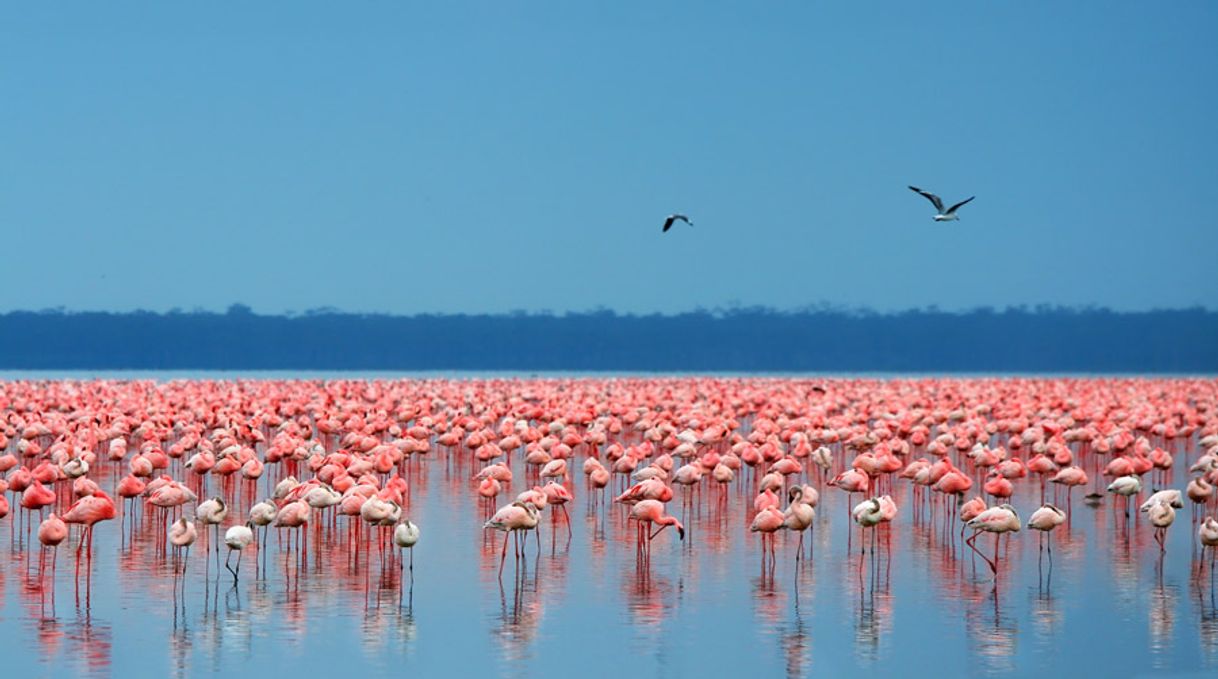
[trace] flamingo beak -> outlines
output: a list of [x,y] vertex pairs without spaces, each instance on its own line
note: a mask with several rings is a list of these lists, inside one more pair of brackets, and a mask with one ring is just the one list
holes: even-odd
[[684,527],[678,526],[678,529],[679,539],[683,541],[685,533]]

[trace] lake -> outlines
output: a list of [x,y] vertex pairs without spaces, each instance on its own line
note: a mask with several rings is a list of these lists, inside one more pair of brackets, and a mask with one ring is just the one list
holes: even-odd
[[[593,497],[577,463],[572,469],[571,537],[545,513],[539,542],[531,537],[519,561],[509,547],[502,579],[497,576],[503,534],[482,530],[488,509],[480,505],[471,478],[480,466],[469,453],[435,449],[408,462],[408,516],[422,528],[411,577],[371,546],[357,565],[344,545],[349,535],[345,517],[311,535],[305,564],[272,531],[266,543],[246,550],[238,583],[196,543],[182,575],[176,575],[174,557],[155,548],[162,519],[149,509],[97,525],[93,562],[75,573],[76,532],[59,550],[54,570],[14,510],[0,525],[0,647],[10,676],[159,676],[324,674],[455,676],[632,675],[651,677],[853,675],[867,671],[899,676],[1158,674],[1213,676],[1218,669],[1218,607],[1210,571],[1202,575],[1190,506],[1180,511],[1162,556],[1143,515],[1126,522],[1108,497],[1091,507],[1075,492],[1070,521],[1052,535],[1052,562],[1032,530],[1002,538],[998,581],[963,542],[958,523],[944,527],[941,514],[916,516],[909,482],[897,479],[893,495],[901,510],[892,524],[876,529],[878,549],[863,555],[844,492],[824,486],[806,558],[796,563],[796,535],[778,533],[776,564],[764,567],[758,535],[749,533],[754,480],[744,475],[725,490],[706,483],[685,509],[679,492],[668,508],[689,530],[683,542],[671,529],[658,534],[648,563],[635,554],[635,529],[623,506]],[[269,471],[257,488],[232,479],[233,516],[243,516],[279,474]],[[1195,439],[1179,444],[1167,486],[1183,488],[1188,460],[1198,456]],[[1039,488],[1024,482],[1012,499],[1024,521],[1040,503]],[[510,456],[516,480],[498,504],[526,488],[523,458]],[[108,490],[122,471],[101,460],[94,476]],[[983,534],[976,544],[991,556],[995,538]]]

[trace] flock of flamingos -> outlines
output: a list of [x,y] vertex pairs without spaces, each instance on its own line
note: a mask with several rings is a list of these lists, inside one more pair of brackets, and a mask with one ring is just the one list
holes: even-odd
[[[1141,520],[1153,527],[1159,550],[1180,513],[1194,535],[1195,572],[1213,571],[1218,541],[1218,381],[1199,379],[798,379],[622,378],[618,379],[329,381],[21,381],[0,383],[0,519],[11,517],[11,534],[40,542],[39,571],[56,568],[58,549],[73,549],[77,581],[90,582],[93,532],[119,521],[155,526],[139,535],[184,572],[192,547],[203,550],[208,577],[240,579],[243,554],[276,550],[305,562],[311,549],[345,553],[349,565],[413,571],[413,550],[453,536],[432,533],[410,519],[412,468],[434,462],[467,470],[468,511],[480,513],[486,532],[502,532],[498,571],[502,579],[509,541],[517,558],[540,546],[544,515],[549,514],[551,541],[572,535],[567,505],[575,500],[577,474],[589,507],[613,506],[637,526],[635,546],[639,562],[649,567],[653,540],[691,539],[682,519],[697,506],[746,496],[750,505],[739,534],[760,536],[764,569],[778,558],[776,533],[795,533],[792,560],[816,560],[803,539],[819,512],[854,522],[844,549],[882,554],[887,533],[900,527],[904,513],[962,535],[998,584],[1001,539],[1032,528],[1051,560],[1053,531],[1069,521],[1078,503],[1111,503],[1117,527]],[[1017,486],[1027,486],[1040,505],[1016,508],[1010,503]],[[992,549],[978,538],[994,535]]]

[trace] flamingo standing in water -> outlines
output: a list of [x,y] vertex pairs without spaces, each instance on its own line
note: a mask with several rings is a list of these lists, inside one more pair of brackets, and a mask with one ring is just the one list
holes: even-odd
[[[37,535],[44,552],[47,547],[53,548],[52,571],[54,571],[58,545],[64,541],[69,533],[66,523],[52,512],[39,526]],[[43,566],[43,552],[40,552],[40,572]]]
[[1170,502],[1157,502],[1146,510],[1149,520],[1155,529],[1154,534],[1155,539],[1159,544],[1161,553],[1165,553],[1165,538],[1167,528],[1174,522],[1175,514],[1175,510]]
[[213,527],[216,562],[219,564],[219,546],[220,542],[219,527],[227,516],[228,512],[227,506],[223,499],[218,497],[214,497],[199,504],[196,508],[196,519],[204,526],[204,532],[209,524]]
[[1065,513],[1052,504],[1044,504],[1033,513],[1027,522],[1027,527],[1041,532],[1042,536],[1050,536],[1048,550],[1050,561],[1052,561],[1051,532],[1064,523],[1066,518]]
[[[41,513],[44,508],[53,505],[56,500],[55,492],[45,487],[38,479],[34,479],[32,483],[22,494],[20,502],[20,506],[28,511],[38,511],[41,519]],[[29,515],[27,513],[27,536],[28,534],[28,519]]]
[[269,527],[274,521],[278,513],[278,508],[271,499],[267,499],[257,503],[251,507],[248,520],[252,523],[255,528],[263,528],[260,544],[266,545],[266,533]]
[[804,534],[812,525],[815,518],[816,490],[810,486],[793,486],[788,493],[789,497],[789,505],[784,513],[783,522],[783,528],[799,533],[796,561],[801,561],[804,541]]
[[[557,521],[557,511],[561,511],[568,530],[568,544],[572,537],[572,531],[570,518],[565,505],[573,499],[572,493],[559,483],[552,481],[541,488],[541,492],[544,494],[547,503],[551,508],[551,514]],[[555,531],[552,530],[552,538]]]
[[1130,497],[1135,496],[1142,490],[1141,481],[1138,476],[1130,474],[1116,478],[1113,482],[1108,485],[1107,492],[1122,496],[1124,505],[1124,513],[1127,519],[1129,515],[1129,501]]
[[393,543],[400,549],[408,549],[410,554],[409,563],[409,569],[413,579],[413,548],[418,541],[420,536],[420,532],[419,527],[408,519],[403,519],[395,528],[393,534]]
[[[286,504],[279,509],[271,526],[278,528],[293,528],[297,530],[301,541],[299,546],[301,563],[305,563],[307,543],[307,530],[302,530],[309,522],[311,511],[310,506],[302,500],[296,500]],[[289,550],[291,536],[289,533]]]
[[1073,487],[1086,485],[1088,482],[1088,477],[1085,471],[1081,467],[1068,466],[1061,469],[1049,479],[1050,482],[1067,487],[1067,511],[1070,511],[1071,503],[1070,501]]
[[850,511],[853,494],[857,492],[863,493],[867,493],[870,488],[870,477],[865,473],[854,469],[850,469],[838,475],[828,482],[828,486],[840,488],[847,493],[847,507]]
[[1193,521],[1196,525],[1198,515],[1198,504],[1202,507],[1214,496],[1214,486],[1208,482],[1204,476],[1200,476],[1190,480],[1186,488],[1186,493],[1193,505],[1192,509],[1194,518]]
[[767,506],[755,516],[750,526],[750,532],[761,532],[763,565],[767,552],[766,546],[768,537],[769,548],[768,553],[773,564],[775,555],[774,534],[784,527],[784,514],[774,507]]
[[[866,528],[873,528],[880,523],[885,521],[883,508],[879,498],[871,498],[860,503],[853,508],[851,515],[854,522],[860,526],[861,535],[865,535]],[[861,538],[861,553],[865,553],[865,538]]]
[[190,546],[197,540],[197,531],[194,523],[189,521],[184,516],[172,524],[169,531],[169,541],[175,550],[179,552],[185,550],[184,558],[182,560],[182,572],[185,572]]
[[1214,572],[1215,554],[1218,550],[1218,520],[1212,517],[1206,517],[1199,527],[1198,532],[1198,537],[1202,545],[1202,564],[1204,564],[1204,549],[1209,548],[1211,554],[1210,561],[1211,579]]
[[[986,510],[965,525],[974,530],[974,534],[965,540],[966,544],[985,560],[990,567],[997,581],[998,540],[1003,533],[1018,532],[1020,528],[1020,520],[1014,507],[1008,504],[1003,504]],[[983,532],[995,534],[995,541],[994,560],[989,559],[977,549],[974,543],[976,538]]]
[[[234,576],[234,585],[238,582],[240,566],[243,550],[254,541],[253,526],[252,521],[248,521],[243,525],[232,526],[225,532],[224,541],[229,550],[226,557],[225,566]],[[238,552],[238,562],[235,570],[228,564],[234,551]]]
[[[520,531],[526,531],[535,529],[539,521],[539,511],[536,503],[517,500],[506,506],[499,509],[489,520],[484,523],[484,529],[492,529],[501,531],[505,533],[499,572],[499,577],[501,578],[506,555],[506,545],[510,534],[516,534]],[[516,558],[520,557],[519,545],[517,544]]]
[[[630,518],[638,522],[638,536],[637,545],[638,551],[643,552],[649,557],[651,541],[667,526],[675,526],[680,540],[684,540],[685,530],[682,524],[675,517],[666,514],[663,503],[650,499],[637,502],[631,509]],[[661,525],[654,533],[650,532],[650,527],[653,523]]]
[[105,492],[99,491],[93,495],[83,497],[76,501],[62,517],[65,523],[81,524],[85,526],[77,552],[78,564],[81,550],[87,544],[86,554],[88,561],[92,560],[93,533],[95,524],[99,522],[114,519],[117,515],[116,508],[111,498]]
[[[410,589],[411,603],[413,600],[413,549],[419,540],[420,534],[419,527],[408,519],[403,519],[394,529],[392,538],[395,545],[400,549],[408,549],[410,554],[409,562],[410,582]],[[401,604],[401,585],[399,588],[399,607]]]

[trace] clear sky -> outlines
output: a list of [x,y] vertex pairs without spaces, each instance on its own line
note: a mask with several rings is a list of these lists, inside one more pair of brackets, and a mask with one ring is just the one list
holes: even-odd
[[[609,308],[645,313],[744,303],[790,308],[823,302],[888,310],[934,304],[947,308],[1027,303],[1098,304],[1126,310],[1218,303],[1218,2],[548,2],[7,3],[0,13],[0,309],[221,309],[240,301],[263,313],[325,307],[394,313]],[[931,205],[905,185],[934,189],[950,202],[977,194],[958,223],[935,224]],[[661,236],[660,222],[673,210],[695,219]]]

